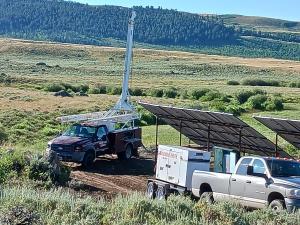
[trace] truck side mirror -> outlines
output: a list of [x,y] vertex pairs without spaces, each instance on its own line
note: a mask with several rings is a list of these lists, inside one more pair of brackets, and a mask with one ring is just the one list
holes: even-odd
[[250,166],[250,164],[247,168],[247,175],[253,175],[253,166]]

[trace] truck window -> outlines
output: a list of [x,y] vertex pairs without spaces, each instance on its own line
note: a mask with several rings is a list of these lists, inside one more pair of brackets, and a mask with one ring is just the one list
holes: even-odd
[[241,162],[237,170],[236,174],[241,175],[247,175],[247,168],[252,160],[251,158],[244,158]]
[[106,132],[105,127],[99,127],[97,132],[97,136],[99,140],[105,140],[106,138]]
[[266,169],[264,163],[261,161],[263,160],[255,159],[253,163],[253,173],[256,174],[266,174]]
[[284,160],[270,159],[266,160],[266,161],[269,168],[272,176],[277,177],[300,177],[300,163],[295,161]]

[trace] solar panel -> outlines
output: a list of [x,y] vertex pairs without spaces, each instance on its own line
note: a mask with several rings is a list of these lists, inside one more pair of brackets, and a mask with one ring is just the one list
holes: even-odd
[[[209,145],[209,147],[216,146],[229,148],[253,154],[265,156],[274,156],[276,147],[274,143],[269,140],[264,136],[244,122],[231,114],[197,110],[150,104],[143,102],[139,102],[143,107],[187,137],[192,141],[201,146]],[[278,154],[282,157],[291,157],[281,149],[278,149]]]
[[265,117],[254,116],[254,118],[276,133],[281,137],[294,146],[299,149],[300,149],[300,121],[298,120],[292,120],[275,118]]

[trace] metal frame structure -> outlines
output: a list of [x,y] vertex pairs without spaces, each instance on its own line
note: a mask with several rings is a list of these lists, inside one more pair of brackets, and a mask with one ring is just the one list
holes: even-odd
[[[210,151],[214,145],[215,146],[230,148],[245,153],[267,156],[274,156],[276,147],[274,143],[244,122],[231,114],[197,110],[157,105],[141,102],[138,103],[156,116],[156,147],[158,144],[158,128],[160,120],[173,127],[180,133],[179,139],[179,144],[182,145],[182,134],[189,138],[190,141],[192,141],[200,146],[206,146],[206,150]],[[285,152],[281,148],[277,148],[277,152],[283,157],[291,157]]]
[[133,46],[134,22],[136,16],[136,12],[132,10],[132,15],[128,22],[128,31],[127,38],[126,53],[124,67],[124,72],[122,86],[122,92],[120,97],[118,101],[113,108],[108,111],[104,112],[98,112],[83,114],[64,116],[57,118],[57,120],[63,123],[78,122],[87,122],[93,124],[97,124],[106,123],[113,131],[115,123],[121,123],[125,126],[130,123],[133,127],[135,120],[141,119],[133,106],[130,101],[129,86],[129,80],[131,71],[131,67]]
[[277,118],[254,116],[255,119],[270,129],[274,132],[275,132],[276,137],[275,135],[276,155],[278,152],[278,136],[282,137],[285,140],[297,148],[300,149],[300,120],[293,120]]

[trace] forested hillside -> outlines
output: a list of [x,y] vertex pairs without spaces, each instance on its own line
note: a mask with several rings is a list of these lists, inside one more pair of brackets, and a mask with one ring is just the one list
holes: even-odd
[[[202,53],[234,56],[253,57],[269,57],[296,60],[300,60],[300,45],[299,32],[275,32],[268,30],[261,31],[254,28],[255,20],[247,18],[246,21],[232,15],[223,16],[194,14],[159,8],[147,7],[134,7],[137,13],[135,32],[135,41],[141,47],[202,52]],[[68,1],[56,0],[0,0],[0,36],[37,40],[43,40],[71,43],[111,46],[124,46],[127,32],[127,21],[131,12],[129,8],[114,6],[92,6]],[[295,24],[286,22],[284,26],[290,26]],[[250,27],[244,25],[250,21],[252,23]],[[241,19],[241,25],[237,22]]]
[[[47,36],[51,36],[55,35],[58,40],[64,40],[66,32],[73,32],[78,35],[83,35],[92,38],[106,38],[110,37],[122,39],[126,37],[127,28],[126,23],[131,10],[127,8],[123,8],[114,6],[90,6],[71,2],[42,0],[2,0],[0,4],[0,33],[22,33],[26,34],[37,33]],[[195,14],[191,14],[169,10],[150,8],[135,7],[138,15],[136,22],[136,35],[135,39],[140,42],[144,42],[153,44],[172,45],[193,45],[205,43],[225,43],[234,41],[235,37],[235,33],[233,27],[225,27],[218,18],[204,17]]]

